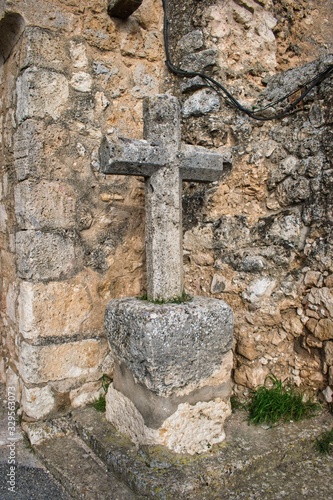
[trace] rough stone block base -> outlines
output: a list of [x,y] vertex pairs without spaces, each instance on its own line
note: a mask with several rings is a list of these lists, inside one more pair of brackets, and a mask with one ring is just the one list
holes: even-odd
[[230,407],[232,356],[233,319],[230,307],[222,301],[214,299],[197,298],[181,304],[167,304],[159,305],[136,299],[122,299],[113,301],[108,305],[105,321],[108,338],[115,360],[114,381],[107,394],[107,419],[136,443],[147,444],[163,444],[176,452],[199,453],[207,450],[215,443],[223,441],[225,437],[223,426],[225,418],[230,415]]
[[106,399],[106,418],[122,433],[128,436],[135,444],[158,445],[164,445],[176,453],[188,453],[192,455],[196,453],[201,453],[209,450],[213,444],[221,443],[225,438],[224,425],[225,419],[231,415],[231,408],[230,401],[226,402],[219,398],[206,402],[200,401],[193,405],[186,403],[180,404],[175,412],[163,422],[157,430],[147,427],[141,414],[131,400],[118,391],[111,385],[108,391]]

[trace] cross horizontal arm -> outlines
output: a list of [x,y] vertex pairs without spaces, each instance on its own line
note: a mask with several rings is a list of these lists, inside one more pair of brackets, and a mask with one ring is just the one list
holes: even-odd
[[212,182],[220,179],[223,172],[224,155],[214,152],[210,152],[205,148],[197,146],[183,145],[179,154],[179,166],[182,180],[187,181]]
[[116,143],[112,142],[109,138],[105,137],[103,140],[99,150],[99,155],[101,170],[104,174],[127,175],[149,177],[161,167],[167,163],[167,154],[164,148],[160,144],[153,145],[144,140],[137,140],[122,138]]

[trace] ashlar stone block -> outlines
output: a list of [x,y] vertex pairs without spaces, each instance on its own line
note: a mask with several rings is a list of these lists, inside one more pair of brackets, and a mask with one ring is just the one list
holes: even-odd
[[24,339],[28,339],[35,342],[39,339],[69,338],[79,335],[86,337],[90,337],[92,333],[101,334],[101,327],[105,310],[105,303],[98,292],[100,282],[97,274],[90,270],[85,270],[69,280],[44,283],[34,283],[27,281],[21,281],[18,301],[19,325],[20,332]]
[[103,374],[103,364],[109,353],[109,348],[105,339],[87,339],[81,341],[62,344],[55,344],[44,346],[37,346],[22,342],[20,352],[19,367],[20,375],[26,384],[40,384],[67,379],[73,379],[73,383],[79,379],[85,382],[94,381],[98,380]]
[[20,229],[41,229],[45,228],[52,229],[73,229],[75,226],[75,194],[73,188],[68,184],[56,182],[42,181],[39,183],[33,183],[28,181],[20,183],[15,187],[15,212]]
[[65,108],[69,95],[69,85],[65,76],[54,71],[46,70],[37,70],[34,68],[27,68],[17,80],[17,109],[16,116],[19,123],[29,118],[43,118],[50,115],[53,119],[57,119]]
[[73,240],[67,237],[54,233],[45,233],[38,231],[28,230],[19,232],[16,236],[17,265],[19,277],[24,279],[40,281],[47,280],[58,279],[70,276],[74,271],[78,265],[78,257]]
[[47,415],[54,410],[55,406],[55,399],[54,395],[50,386],[45,386],[43,387],[35,387],[31,388],[23,387],[22,396],[22,409],[27,416],[36,420],[41,419]]
[[39,177],[39,176],[45,168],[45,160],[43,150],[43,144],[44,138],[42,124],[36,120],[27,119],[20,125],[19,125],[14,135],[14,163],[18,181],[21,181],[29,177]]
[[25,30],[25,35],[22,41],[22,46],[20,58],[20,65],[22,69],[33,66],[37,66],[49,69],[53,69],[59,71],[63,71],[70,66],[70,61],[67,48],[65,45],[65,38],[49,30],[42,29],[36,26],[28,26]]
[[[64,10],[58,2],[51,2],[47,0],[29,1],[15,0],[7,0],[7,6],[8,10],[18,9],[24,12],[24,18],[27,26],[37,26],[52,31],[59,31],[63,33],[66,32],[72,35],[75,27],[75,15],[69,11],[69,9]],[[69,3],[67,0],[65,4]]]

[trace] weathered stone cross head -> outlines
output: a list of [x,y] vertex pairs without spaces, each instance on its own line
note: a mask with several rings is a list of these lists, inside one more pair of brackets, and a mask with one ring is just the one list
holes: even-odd
[[180,138],[180,112],[178,100],[170,95],[160,95],[145,99],[143,112],[144,120],[144,140],[121,139],[116,143],[110,141],[107,137],[103,139],[100,149],[100,157],[101,171],[106,174],[115,174],[141,176],[145,178],[146,213],[147,295],[149,300],[168,300],[182,295],[183,291],[182,214],[182,181],[212,182],[219,179],[223,170],[223,156],[201,147],[182,144]]

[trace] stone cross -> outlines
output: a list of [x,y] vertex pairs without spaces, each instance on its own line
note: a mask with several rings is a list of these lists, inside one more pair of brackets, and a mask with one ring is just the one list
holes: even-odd
[[180,112],[178,100],[170,95],[159,95],[144,100],[143,114],[144,120],[144,140],[121,139],[116,143],[104,137],[100,149],[100,157],[101,171],[106,174],[116,174],[142,176],[146,179],[145,185],[146,207],[146,250],[147,272],[147,295],[150,300],[169,300],[183,294],[182,212],[182,181],[212,182],[219,179],[223,169],[223,156],[201,147],[182,144],[180,138]]

